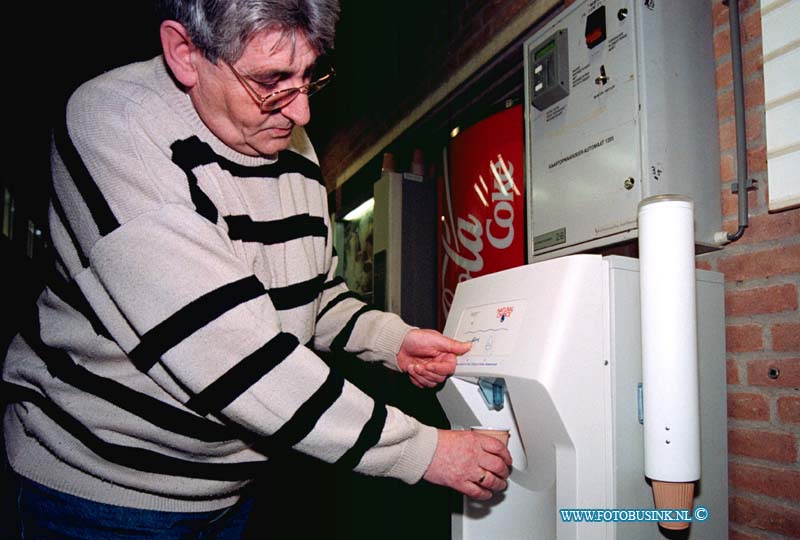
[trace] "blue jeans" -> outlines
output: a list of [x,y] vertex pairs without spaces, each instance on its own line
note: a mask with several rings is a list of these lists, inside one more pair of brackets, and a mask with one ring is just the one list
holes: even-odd
[[247,521],[254,502],[252,496],[244,496],[236,505],[222,510],[205,512],[166,512],[122,507],[100,503],[56,491],[9,471],[5,481],[11,482],[12,504],[16,505],[12,512],[16,518],[13,524],[6,522],[2,527],[7,527],[22,540],[107,540],[130,539],[186,540],[242,540]]

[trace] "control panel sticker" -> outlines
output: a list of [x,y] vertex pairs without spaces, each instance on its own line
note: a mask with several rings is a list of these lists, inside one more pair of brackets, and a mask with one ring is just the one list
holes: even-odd
[[561,244],[566,243],[567,239],[566,228],[562,227],[553,231],[548,232],[534,237],[534,250],[536,251]]
[[463,310],[460,317],[454,338],[459,340],[472,342],[472,349],[466,354],[458,358],[457,365],[482,366],[491,366],[498,365],[503,358],[509,356],[513,351],[519,335],[525,312],[526,300],[515,300],[506,302],[470,307]]

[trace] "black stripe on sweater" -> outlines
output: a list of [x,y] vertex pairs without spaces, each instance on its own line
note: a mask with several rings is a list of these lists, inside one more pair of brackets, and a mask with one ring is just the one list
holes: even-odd
[[337,286],[345,283],[344,277],[338,276],[332,280],[323,284],[322,289],[322,290],[326,290]]
[[284,287],[270,288],[268,293],[272,302],[276,309],[281,310],[287,310],[303,306],[315,300],[321,291],[321,287],[326,276],[321,274],[312,279]]
[[101,458],[113,463],[138,471],[173,476],[208,480],[239,481],[253,479],[263,468],[265,463],[261,461],[230,463],[204,463],[180,459],[149,450],[110,443],[97,436],[88,428],[53,402],[41,394],[29,388],[9,383],[4,381],[2,385],[4,392],[4,398],[11,402],[26,402],[34,405],[72,436]]
[[330,369],[326,379],[310,398],[303,403],[292,416],[281,428],[268,438],[270,447],[274,450],[285,450],[295,445],[308,435],[315,427],[320,417],[329,409],[342,393],[345,381],[342,375]]
[[68,171],[71,178],[88,208],[101,236],[105,235],[115,230],[120,225],[104,196],[89,172],[77,150],[70,139],[66,123],[66,116],[62,116],[61,123],[54,130],[54,139],[57,150]]
[[228,428],[175,407],[155,398],[132,389],[114,380],[94,374],[83,366],[77,365],[65,351],[45,344],[40,337],[40,329],[38,323],[38,311],[34,309],[28,319],[27,325],[22,332],[22,337],[44,363],[52,376],[81,391],[100,398],[117,407],[130,413],[159,428],[190,438],[208,442],[219,442],[237,438]]
[[[204,146],[198,146],[199,139],[193,137],[186,140],[176,141],[171,145],[172,155],[172,161],[183,170],[187,178],[190,195],[198,213],[212,223],[216,224],[218,212],[212,201],[198,185],[198,179],[193,171],[194,167],[209,163]],[[207,147],[205,143],[199,143]]]
[[378,443],[386,421],[387,415],[385,404],[375,401],[371,417],[363,427],[355,444],[337,460],[336,465],[349,469],[355,468],[367,451]]
[[62,204],[54,189],[50,200],[51,201],[52,207],[61,225],[66,232],[71,242],[73,248],[81,264],[82,268],[86,268],[90,265],[88,258],[84,253],[71,225],[68,220]]
[[326,313],[341,302],[349,298],[352,298],[358,300],[363,303],[363,301],[358,293],[351,291],[347,291],[338,295],[333,299],[319,312],[315,321],[319,322]]
[[[46,285],[71,307],[82,314],[90,323],[97,334],[110,339],[110,334],[93,309],[74,280],[70,280],[54,269],[55,264],[50,264],[44,274]],[[71,245],[83,268],[88,268],[89,260],[84,254],[71,226],[67,219],[62,205],[54,191],[51,198],[51,205],[60,225],[66,232],[71,242]],[[66,270],[67,266],[60,257],[54,246],[51,245],[49,249],[52,255],[49,262],[53,262],[56,258]]]
[[296,337],[287,333],[279,333],[263,346],[239,362],[228,371],[187,402],[187,407],[204,416],[213,413],[218,413],[269,372],[293,352],[298,347],[299,343]]
[[92,307],[75,281],[67,279],[54,268],[52,268],[45,273],[45,284],[49,289],[69,306],[80,313],[91,325],[96,334],[110,340],[114,339]]
[[275,163],[257,166],[243,166],[220,157],[218,161],[221,167],[234,176],[241,178],[277,178],[284,174],[297,173],[325,187],[320,167],[307,158],[290,150],[280,151]]
[[347,343],[349,340],[353,330],[360,316],[369,311],[374,310],[373,306],[365,305],[360,309],[350,318],[346,324],[333,340],[329,349],[334,352],[343,352]]
[[144,334],[139,344],[129,353],[129,357],[140,371],[147,372],[159,361],[164,353],[207,324],[234,308],[265,293],[263,286],[255,276],[249,276],[230,283],[209,292],[186,305],[162,322]]
[[279,152],[277,159],[274,163],[255,166],[248,166],[235,163],[215,153],[211,147],[196,136],[172,143],[173,151],[178,148],[180,153],[181,167],[185,171],[200,166],[215,163],[235,177],[244,178],[277,178],[283,174],[296,173],[315,181],[325,187],[320,167],[312,161],[299,154],[290,150]]
[[323,218],[305,213],[278,220],[254,222],[248,215],[225,216],[225,220],[229,229],[229,238],[233,240],[240,240],[246,242],[256,242],[266,245],[278,244],[305,237],[327,237],[327,228]]

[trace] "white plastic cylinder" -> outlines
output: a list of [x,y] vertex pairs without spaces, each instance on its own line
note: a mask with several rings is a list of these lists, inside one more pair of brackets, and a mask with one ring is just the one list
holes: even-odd
[[645,199],[640,203],[638,216],[639,242],[643,381],[644,440],[645,475],[651,479],[667,482],[691,482],[700,478],[700,446],[699,405],[693,203],[690,198],[678,195],[661,195]]

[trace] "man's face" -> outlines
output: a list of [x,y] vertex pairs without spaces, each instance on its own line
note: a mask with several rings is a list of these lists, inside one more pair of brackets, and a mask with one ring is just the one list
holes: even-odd
[[[310,119],[309,98],[301,93],[290,103],[281,109],[270,112],[262,112],[256,100],[222,60],[214,64],[207,61],[200,61],[197,84],[189,89],[189,95],[200,117],[212,132],[228,146],[244,154],[253,156],[272,155],[288,147],[294,125],[304,126]],[[309,82],[317,56],[302,33],[297,33],[294,40],[277,30],[265,30],[254,37],[248,44],[241,58],[232,66],[259,95],[265,96],[279,90],[301,86]]]

